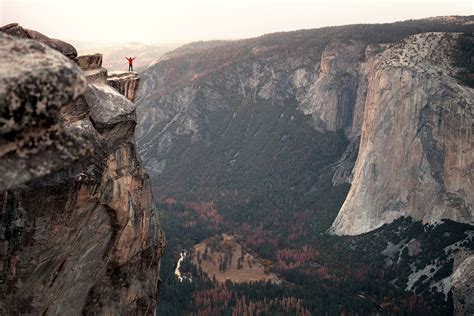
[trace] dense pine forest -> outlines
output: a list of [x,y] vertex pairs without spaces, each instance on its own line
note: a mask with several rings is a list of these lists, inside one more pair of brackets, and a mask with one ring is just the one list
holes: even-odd
[[[422,267],[431,262],[439,262],[442,267],[435,272],[434,279],[439,281],[451,274],[453,262],[446,259],[449,254],[444,252],[445,247],[456,243],[473,250],[472,226],[448,221],[436,226],[423,225],[405,218],[367,234],[355,237],[344,237],[330,236],[324,233],[329,224],[311,213],[284,210],[274,213],[275,220],[262,221],[253,203],[233,210],[202,203],[183,203],[168,197],[157,204],[168,239],[167,249],[162,264],[159,315],[241,315],[248,313],[263,315],[363,315],[377,314],[388,315],[452,315],[451,293],[446,295],[431,287],[421,278],[414,284],[412,291],[405,291],[404,285],[407,281],[413,265]],[[230,281],[219,283],[192,263],[191,256],[186,257],[179,271],[188,277],[179,282],[174,273],[181,250],[190,251],[195,244],[205,239],[218,236],[222,232],[233,234],[246,250],[256,255],[268,269],[279,276],[281,283],[259,282],[238,284]],[[414,254],[406,247],[395,253],[387,254],[388,245],[397,245],[415,238],[424,252]]]

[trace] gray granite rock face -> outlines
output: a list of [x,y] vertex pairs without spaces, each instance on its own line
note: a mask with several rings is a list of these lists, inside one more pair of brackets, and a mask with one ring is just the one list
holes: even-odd
[[427,33],[410,37],[379,54],[368,79],[368,93],[366,98],[359,150],[351,189],[332,227],[334,233],[344,235],[355,235],[370,231],[403,216],[408,216],[426,223],[433,223],[445,218],[467,223],[474,224],[474,184],[471,177],[474,152],[472,145],[472,136],[474,117],[474,89],[460,84],[455,77],[457,71],[452,65],[452,55],[455,50],[458,34],[440,33]]
[[113,144],[120,143],[124,141],[132,141],[136,124],[136,118],[135,109],[132,103],[117,91],[105,83],[101,84],[90,84],[85,94],[85,98],[90,108],[90,119],[94,124],[95,128],[103,134],[108,140],[109,145],[113,146]]
[[0,72],[0,173],[3,175],[0,180],[0,190],[10,189],[28,181],[41,177],[70,164],[89,151],[88,144],[78,135],[71,134],[61,126],[60,110],[66,105],[74,101],[85,91],[86,81],[80,69],[72,61],[38,41],[17,39],[0,32],[0,58],[2,65]]
[[454,313],[455,316],[474,315],[474,255],[473,253],[467,253],[463,251],[457,254],[454,261],[453,273],[450,278],[450,282],[452,286],[453,295]]
[[0,32],[4,32],[13,36],[22,38],[31,39],[41,42],[54,49],[60,52],[64,55],[72,59],[77,58],[77,52],[75,48],[71,44],[64,42],[60,40],[50,38],[36,31],[23,28],[16,23],[12,23],[4,26],[0,28]]
[[96,84],[103,84],[105,83],[107,79],[108,73],[107,69],[100,67],[100,68],[89,70],[84,71],[85,77],[87,78],[88,82]]
[[66,314],[153,315],[156,306],[160,258],[164,248],[164,239],[154,207],[149,179],[138,158],[133,140],[135,121],[135,109],[130,101],[106,84],[106,76],[92,76],[87,72],[104,69],[98,68],[82,72],[75,63],[58,52],[37,41],[14,38],[0,32],[0,60],[8,66],[0,69],[0,108],[2,116],[0,138],[0,183],[4,186],[0,195],[0,315],[32,314],[37,315],[62,315]]
[[133,102],[137,93],[140,80],[138,73],[128,72],[116,72],[109,75],[107,79],[107,83],[118,91],[128,99]]
[[315,82],[311,85],[306,96],[301,99],[301,103],[299,107],[305,114],[310,114],[313,118],[316,129],[323,131],[335,131],[341,129],[350,129],[352,124],[354,108],[356,103],[357,95],[357,90],[360,74],[359,70],[361,66],[366,45],[365,43],[353,42],[332,41],[325,49],[321,57],[320,71],[319,76]]
[[102,62],[103,58],[102,54],[96,53],[98,54],[88,55],[78,56],[76,59],[81,69],[85,70],[83,71],[89,70],[93,70],[102,67]]

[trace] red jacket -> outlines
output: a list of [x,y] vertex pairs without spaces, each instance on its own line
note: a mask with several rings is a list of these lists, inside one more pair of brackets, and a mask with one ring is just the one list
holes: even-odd
[[133,65],[133,60],[136,58],[129,58],[125,57],[125,59],[127,59],[129,63],[129,65]]

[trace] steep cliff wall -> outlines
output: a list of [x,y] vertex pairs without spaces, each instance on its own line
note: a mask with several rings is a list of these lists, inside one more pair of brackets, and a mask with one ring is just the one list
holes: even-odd
[[299,108],[306,114],[310,114],[314,121],[315,128],[324,131],[331,131],[351,129],[359,83],[362,78],[360,74],[361,65],[364,60],[365,49],[367,45],[366,43],[350,41],[347,42],[334,40],[326,46],[321,56],[320,72],[318,78],[310,86],[307,92],[299,98],[300,103]]
[[372,230],[401,216],[407,216],[430,223],[446,218],[473,224],[473,197],[474,187],[471,176],[474,151],[472,144],[474,90],[460,84],[455,78],[457,70],[452,66],[459,34],[449,33],[429,33],[410,37],[379,54],[369,77],[369,87],[365,106],[360,147],[351,188],[347,198],[331,230],[338,234],[359,234]]
[[[83,72],[75,63],[37,41],[12,38],[0,32],[0,58],[9,68],[0,69],[0,102],[2,111],[1,166],[25,176],[14,182],[7,172],[1,175],[4,191],[0,199],[1,208],[0,236],[1,240],[0,307],[1,314],[141,314],[153,314],[156,306],[159,265],[164,243],[157,216],[154,209],[149,180],[137,155],[133,139],[136,122],[134,105],[106,83],[107,71],[101,67],[101,62],[92,56],[80,58]],[[38,137],[31,136],[30,130],[35,131]]]

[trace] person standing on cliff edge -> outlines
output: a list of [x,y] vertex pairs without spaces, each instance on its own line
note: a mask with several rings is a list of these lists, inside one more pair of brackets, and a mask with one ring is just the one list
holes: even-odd
[[136,57],[131,58],[133,57],[127,58],[126,56],[125,59],[127,59],[129,63],[129,72],[133,72],[133,61],[135,58]]

